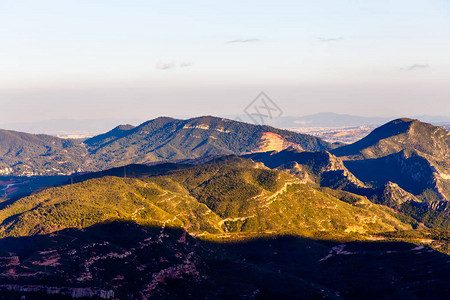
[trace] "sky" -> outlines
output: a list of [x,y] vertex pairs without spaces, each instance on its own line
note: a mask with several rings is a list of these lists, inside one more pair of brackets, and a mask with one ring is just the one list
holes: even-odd
[[327,111],[365,116],[450,115],[450,0],[394,0],[360,1],[356,0],[274,1],[219,1],[83,0],[0,0],[0,103],[3,112],[0,123],[23,122],[65,118],[76,119],[123,118],[149,119],[159,116],[238,115],[262,90],[280,107],[284,115],[299,116]]

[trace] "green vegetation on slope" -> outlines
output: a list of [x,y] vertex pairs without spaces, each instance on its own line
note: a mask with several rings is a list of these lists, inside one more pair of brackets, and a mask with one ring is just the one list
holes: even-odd
[[35,195],[20,199],[0,211],[0,236],[20,236],[47,233],[69,227],[83,228],[98,223],[114,219],[134,221],[147,225],[159,225],[184,228],[193,234],[219,238],[226,238],[241,234],[282,233],[291,233],[304,235],[319,234],[343,236],[353,233],[362,234],[411,228],[399,221],[389,209],[371,203],[351,205],[336,198],[329,193],[325,193],[303,184],[296,178],[284,172],[265,168],[248,160],[233,158],[227,158],[207,164],[174,171],[169,175],[145,178],[130,178],[108,177],[93,179],[71,185],[48,189]]
[[86,163],[86,157],[89,153],[77,140],[63,139],[43,134],[37,135],[5,130],[0,130],[0,170],[2,174],[27,175],[52,175],[66,173],[72,173],[85,168]]
[[104,168],[133,163],[145,163],[168,160],[174,161],[198,158],[208,155],[212,156],[243,153],[256,151],[261,146],[263,134],[267,132],[277,134],[287,144],[294,145],[302,149],[313,151],[328,150],[334,148],[331,144],[312,136],[274,128],[269,126],[263,126],[244,123],[210,116],[181,120],[163,117],[146,122],[135,128],[119,131],[115,129],[111,132],[104,135],[104,138],[96,137],[86,140],[85,143],[95,159],[100,162],[105,162]]

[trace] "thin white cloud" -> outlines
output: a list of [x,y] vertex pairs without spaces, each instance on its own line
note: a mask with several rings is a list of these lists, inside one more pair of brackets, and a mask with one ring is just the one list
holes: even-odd
[[245,43],[258,42],[261,40],[259,39],[254,38],[252,39],[241,39],[231,40],[226,42],[227,44],[232,43]]
[[414,64],[404,69],[411,71],[419,69],[424,69],[429,68],[431,67],[427,64]]
[[166,70],[176,68],[184,68],[192,66],[192,63],[188,62],[183,62],[177,63],[179,62],[164,63],[160,61],[156,65],[156,69],[161,70]]
[[327,38],[320,37],[317,39],[321,42],[333,42],[340,41],[344,39],[343,37]]

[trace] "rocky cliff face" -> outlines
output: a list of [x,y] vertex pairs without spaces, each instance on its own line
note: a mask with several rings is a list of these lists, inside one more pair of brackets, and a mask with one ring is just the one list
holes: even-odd
[[299,150],[303,150],[303,148],[299,145],[295,143],[291,142],[288,141],[281,136],[281,135],[270,132],[264,132],[261,137],[261,139],[257,146],[258,147],[251,152],[258,152],[277,151],[281,151],[288,148],[294,148]]
[[382,187],[379,199],[375,202],[381,204],[388,206],[392,208],[398,208],[404,203],[409,201],[422,202],[412,194],[407,192],[398,186],[398,184],[389,181]]
[[292,148],[276,152],[257,153],[243,156],[249,158],[255,161],[262,162],[269,167],[283,170],[288,172],[305,181],[305,183],[316,184],[328,187],[349,190],[364,188],[367,187],[347,169],[341,159],[338,158],[327,151],[315,152],[301,151]]

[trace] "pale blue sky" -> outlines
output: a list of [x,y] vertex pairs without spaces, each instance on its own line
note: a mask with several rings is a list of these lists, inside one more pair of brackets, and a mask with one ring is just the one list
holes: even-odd
[[264,91],[275,100],[287,115],[302,115],[324,111],[372,116],[391,116],[427,114],[450,115],[450,1],[439,0],[317,1],[223,1],[52,0],[0,0],[0,105],[9,112],[3,115],[1,123],[62,118],[86,119],[115,117],[148,119],[161,115],[241,114],[242,110],[260,91]]

